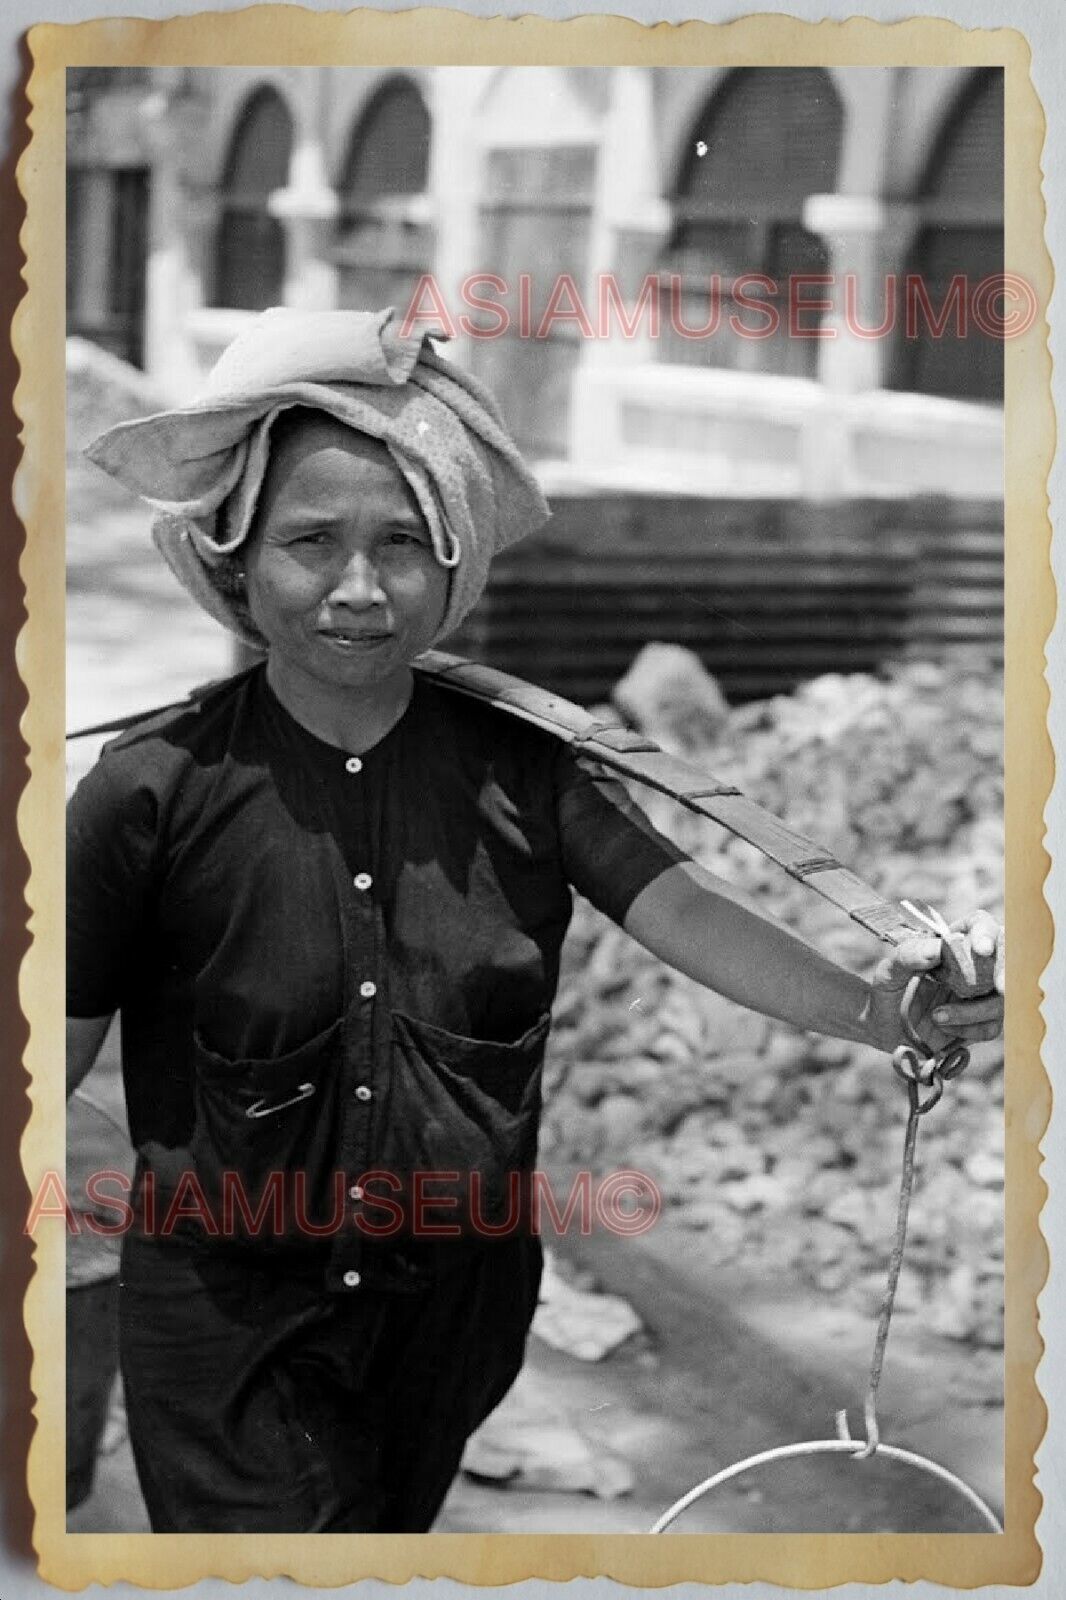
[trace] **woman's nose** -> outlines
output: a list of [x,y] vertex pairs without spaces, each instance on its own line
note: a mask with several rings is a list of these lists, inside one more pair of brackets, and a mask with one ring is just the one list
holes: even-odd
[[357,606],[365,606],[387,603],[387,598],[381,585],[376,565],[366,553],[361,551],[350,554],[331,589],[330,598],[333,602]]

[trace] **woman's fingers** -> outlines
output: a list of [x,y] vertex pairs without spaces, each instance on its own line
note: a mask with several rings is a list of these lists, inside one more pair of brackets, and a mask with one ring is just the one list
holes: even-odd
[[873,981],[879,988],[903,989],[913,976],[939,965],[939,976],[956,994],[973,996],[994,993],[1003,994],[1005,985],[1005,948],[1003,927],[990,912],[979,910],[951,924],[950,934],[941,941],[917,933],[902,941],[876,968]]
[[930,1053],[942,1051],[959,1042],[969,1045],[987,1042],[1000,1038],[1002,1034],[1002,1022],[998,1020],[954,1025],[945,1028],[935,1024],[928,1017],[915,1023],[914,1031]]
[[998,920],[985,910],[979,910],[952,925],[952,933],[964,936],[946,942],[945,959],[948,981],[954,980],[952,987],[977,993],[995,989],[1002,994],[1004,982],[1004,930]]
[[931,1051],[941,1051],[958,1041],[971,1045],[999,1038],[1003,1028],[1004,943],[1002,926],[992,914],[980,909],[952,925],[942,939],[915,932],[882,958],[873,973],[873,986],[885,996],[884,1003],[899,1004],[892,997],[901,996],[916,975],[931,974],[938,982],[917,987],[908,1008],[908,1025]]
[[933,937],[918,934],[906,939],[888,953],[875,968],[872,981],[876,987],[889,990],[904,990],[915,975],[929,971],[937,965],[941,958],[941,941]]
[[986,910],[980,909],[950,925],[953,931],[967,934],[976,955],[985,956],[994,953],[997,935],[1000,929],[1000,925],[995,917]]
[[1003,1016],[1003,998],[995,993],[991,993],[972,1000],[943,1002],[932,1011],[932,1019],[939,1026],[947,1028],[987,1022],[1001,1021]]
[[943,999],[917,1022],[918,1031],[934,1049],[942,1049],[956,1039],[969,1044],[989,1041],[998,1037],[1002,1034],[1004,1005],[1002,997],[998,993],[992,992],[973,999]]
[[999,1024],[986,1023],[978,1026],[954,1028],[946,1031],[934,1028],[918,1029],[919,1034],[930,1053],[942,1051],[959,1042],[970,1045],[993,1041],[1001,1036],[1002,1029]]

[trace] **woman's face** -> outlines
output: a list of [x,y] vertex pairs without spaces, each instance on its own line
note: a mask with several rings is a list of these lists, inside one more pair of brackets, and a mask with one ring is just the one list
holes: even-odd
[[246,557],[246,590],[251,616],[268,644],[273,665],[313,686],[368,687],[389,677],[428,646],[438,631],[446,608],[450,573],[436,561],[429,533],[415,497],[383,443],[354,431],[325,414],[304,413],[277,423]]

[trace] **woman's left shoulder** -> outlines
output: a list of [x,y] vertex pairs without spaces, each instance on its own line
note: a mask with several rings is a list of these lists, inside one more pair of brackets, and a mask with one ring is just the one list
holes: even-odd
[[479,743],[488,750],[513,752],[516,757],[543,759],[554,754],[564,742],[562,738],[502,704],[469,692],[447,682],[426,675],[420,677],[423,691],[432,710],[431,723],[437,726],[446,725],[459,737]]
[[466,776],[463,780],[485,793],[494,792],[525,813],[550,809],[557,781],[558,761],[566,748],[563,738],[524,719],[507,708],[431,680],[427,683],[427,703],[430,713],[425,722],[433,750]]

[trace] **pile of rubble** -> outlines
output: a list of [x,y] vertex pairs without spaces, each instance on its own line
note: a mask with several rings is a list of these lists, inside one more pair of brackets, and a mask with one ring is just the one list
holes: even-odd
[[[772,1274],[787,1271],[871,1314],[879,1304],[895,1215],[906,1098],[886,1056],[869,1048],[807,1034],[745,1011],[657,961],[584,901],[577,898],[550,1047],[541,1164],[560,1174],[634,1167],[654,1178],[678,1223],[693,1230],[707,1268],[730,1261]],[[615,696],[630,722],[729,781],[835,853],[886,894],[930,902],[950,920],[979,906],[1002,911],[1001,682],[985,667],[903,665],[884,678],[827,675],[786,696],[729,711],[713,695],[694,657],[653,646]],[[905,1269],[896,1305],[945,1335],[993,1350],[1003,1343],[1003,1145],[1002,1042],[975,1048],[971,1066],[923,1123]],[[840,964],[867,973],[885,951],[873,938],[745,845],[651,790],[631,788],[655,823],[709,869],[743,886]]]

